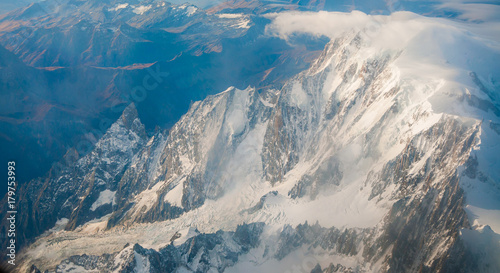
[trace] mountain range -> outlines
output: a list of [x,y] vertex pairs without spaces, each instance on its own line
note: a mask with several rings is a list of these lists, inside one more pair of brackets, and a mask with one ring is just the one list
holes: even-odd
[[211,15],[191,5],[174,5],[164,2],[133,2],[122,4],[118,1],[67,1],[51,0],[31,5],[0,16],[0,43],[2,47],[2,100],[5,104],[0,113],[2,159],[23,162],[19,167],[19,181],[28,181],[47,172],[53,162],[59,161],[70,148],[77,148],[81,156],[85,155],[129,103],[138,102],[139,113],[143,116],[149,134],[153,134],[156,126],[169,128],[188,110],[190,103],[234,84],[241,88],[281,85],[285,79],[303,69],[320,51],[327,40],[312,38],[292,45],[274,37],[264,36],[265,25],[269,20],[262,17]]
[[[395,12],[389,15],[370,15],[356,10],[348,13],[323,11],[326,1],[300,1],[278,7],[258,1],[231,1],[205,11],[192,6],[157,2],[71,1],[64,2],[53,15],[40,13],[42,2],[10,13],[0,19],[1,64],[4,95],[17,106],[2,113],[3,124],[28,124],[25,130],[35,132],[51,116],[39,110],[16,115],[19,108],[39,107],[52,95],[51,109],[67,111],[52,118],[74,124],[97,124],[104,119],[111,120],[94,139],[84,153],[67,141],[62,159],[48,171],[19,187],[18,245],[21,250],[15,272],[299,272],[316,273],[351,272],[500,272],[500,172],[498,146],[500,139],[500,43],[497,25],[421,16],[410,12]],[[77,138],[92,135],[86,126],[79,131],[60,123]],[[148,98],[132,92],[128,100],[121,95],[141,85]],[[74,110],[90,109],[73,116],[60,105],[72,105]],[[81,49],[71,43],[77,38],[85,42]],[[83,123],[82,118],[96,117],[94,122]],[[152,78],[159,86],[148,90]],[[26,38],[15,40],[29,27]],[[66,53],[62,44],[75,51]],[[30,20],[41,22],[33,28]]]

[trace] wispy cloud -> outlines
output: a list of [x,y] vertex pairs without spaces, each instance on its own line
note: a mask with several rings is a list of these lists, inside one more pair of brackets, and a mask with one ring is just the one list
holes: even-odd
[[457,12],[461,14],[456,17],[463,20],[472,21],[500,21],[500,5],[491,4],[487,3],[466,3],[455,1],[446,1],[436,7],[439,9]]

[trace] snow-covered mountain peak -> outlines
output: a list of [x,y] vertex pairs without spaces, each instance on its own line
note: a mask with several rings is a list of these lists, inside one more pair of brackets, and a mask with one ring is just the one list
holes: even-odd
[[[476,31],[479,25],[420,16],[409,12],[398,12],[388,16],[372,16],[357,11],[350,14],[321,12],[319,14],[307,13],[296,14],[288,13],[276,15],[272,24],[268,26],[268,32],[283,38],[299,33],[329,36],[331,40],[321,58],[317,59],[310,72],[314,74],[334,65],[338,71],[339,65],[349,67],[360,66],[369,59],[386,57],[396,59],[391,63],[393,73],[397,73],[402,83],[411,86],[427,84],[432,92],[427,100],[433,105],[434,112],[471,116],[476,118],[493,114],[489,119],[495,119],[500,113],[496,113],[499,103],[499,92],[494,92],[499,88],[500,75],[494,71],[500,71],[500,40],[482,32]],[[465,97],[485,102],[480,105],[462,99]],[[500,33],[497,28],[492,28],[489,33]],[[412,94],[423,94],[419,90]],[[474,110],[474,104],[478,109]]]

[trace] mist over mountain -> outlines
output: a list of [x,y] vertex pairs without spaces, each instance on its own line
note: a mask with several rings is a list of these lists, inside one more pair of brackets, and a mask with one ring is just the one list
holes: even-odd
[[[496,3],[428,2],[256,1],[203,2],[203,6],[159,1],[77,0],[49,0],[25,6],[0,16],[0,136],[3,161],[16,160],[18,177],[16,227],[16,267],[10,266],[5,255],[2,265],[15,272],[356,272],[500,272],[500,152],[500,28]],[[6,211],[2,210],[1,238],[7,238]],[[8,241],[1,239],[2,249],[7,249]]]

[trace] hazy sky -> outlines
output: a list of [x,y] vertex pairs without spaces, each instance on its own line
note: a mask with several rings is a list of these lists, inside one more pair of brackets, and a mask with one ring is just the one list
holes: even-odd
[[[327,0],[329,4],[339,11],[348,11],[352,9],[360,10],[366,13],[390,13],[391,11],[406,10],[426,15],[437,15],[455,16],[460,19],[474,21],[500,21],[500,0]],[[0,13],[3,13],[40,0],[0,0]],[[189,2],[203,8],[223,2],[225,0],[170,0],[171,3],[180,4]],[[282,0],[264,0],[264,2],[274,2],[278,3],[289,2]]]

